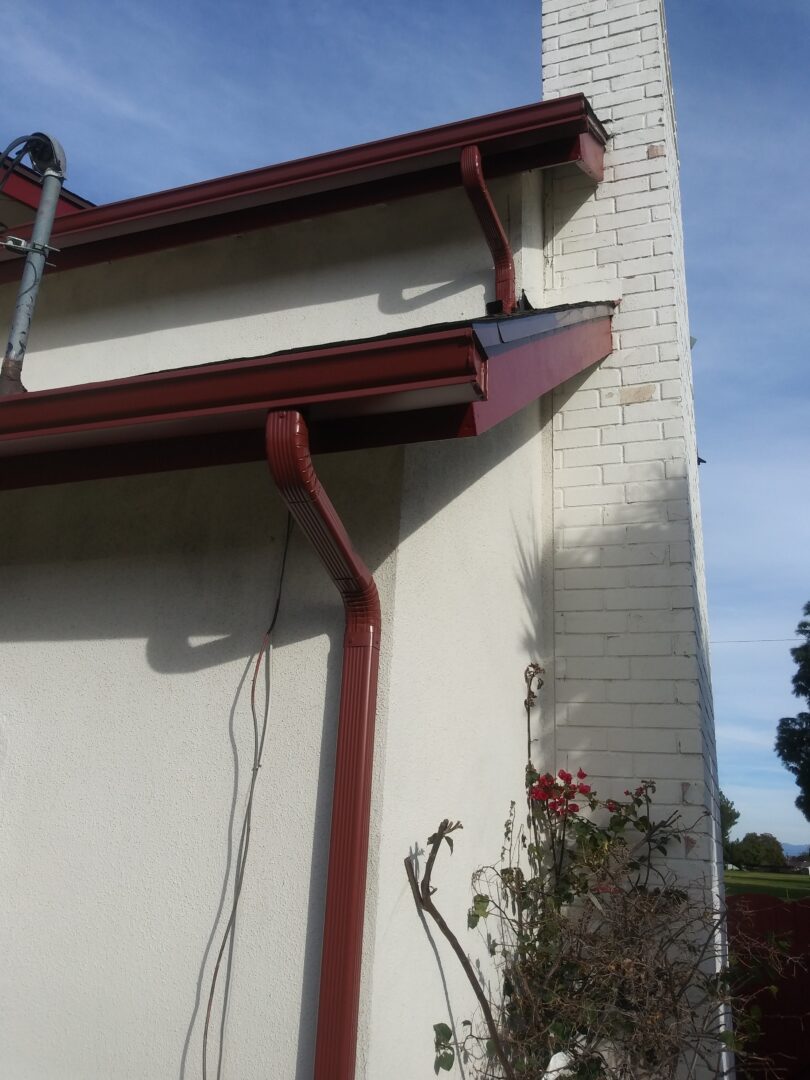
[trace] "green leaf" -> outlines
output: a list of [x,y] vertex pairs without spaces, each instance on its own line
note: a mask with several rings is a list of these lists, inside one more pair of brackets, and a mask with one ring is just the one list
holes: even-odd
[[453,1049],[446,1049],[436,1056],[434,1067],[434,1072],[438,1075],[439,1070],[451,1071],[453,1067],[455,1059],[455,1053]]
[[469,909],[467,917],[467,923],[468,929],[475,929],[479,921],[479,916],[471,909]]
[[449,1043],[452,1038],[452,1029],[445,1023],[440,1023],[433,1025],[435,1036],[435,1042],[438,1050],[439,1044]]
[[473,899],[473,910],[478,917],[485,918],[488,914],[489,897],[482,894],[476,894]]

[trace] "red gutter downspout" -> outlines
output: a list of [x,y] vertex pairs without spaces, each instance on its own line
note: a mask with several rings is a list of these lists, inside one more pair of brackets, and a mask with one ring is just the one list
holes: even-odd
[[343,599],[346,616],[321,969],[314,1074],[314,1080],[354,1080],[359,1006],[372,769],[381,622],[380,603],[373,577],[355,550],[338,515],[317,478],[310,454],[307,426],[300,413],[291,409],[269,412],[266,425],[266,447],[271,473],[292,515],[314,547]]
[[504,314],[510,314],[517,309],[516,294],[515,269],[511,247],[484,179],[480,152],[477,145],[470,145],[463,148],[461,155],[461,170],[462,182],[480,223],[494,260],[496,280],[495,287],[496,297]]

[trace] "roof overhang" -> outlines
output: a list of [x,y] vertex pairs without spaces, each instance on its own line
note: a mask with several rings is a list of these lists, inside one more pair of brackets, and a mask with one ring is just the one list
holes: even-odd
[[[41,178],[34,170],[17,161],[11,174],[6,177],[2,192],[8,197],[33,211],[39,207],[41,188]],[[70,191],[63,186],[61,190],[55,216],[59,218],[92,208],[93,203]]]
[[314,451],[327,451],[479,435],[611,353],[611,304],[593,304],[538,311],[358,341],[5,397],[0,406],[0,489],[264,459],[264,423],[269,410],[290,407],[306,413]]
[[[50,273],[329,213],[460,186],[460,153],[465,146],[478,146],[487,179],[531,169],[573,163],[595,180],[601,179],[606,132],[584,95],[577,94],[311,157],[87,209],[58,218],[50,242],[61,251]],[[0,248],[0,282],[16,278],[20,269],[13,255]],[[26,226],[14,230],[27,237]]]

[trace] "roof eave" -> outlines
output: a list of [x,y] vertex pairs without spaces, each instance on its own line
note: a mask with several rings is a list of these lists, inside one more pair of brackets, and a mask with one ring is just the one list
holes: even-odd
[[[574,163],[595,180],[601,179],[603,155],[607,134],[584,95],[576,94],[341,150],[83,210],[57,220],[51,242],[61,250],[53,272],[280,223],[461,185],[459,158],[464,145],[478,145],[488,179],[524,170]],[[0,282],[17,273],[17,264],[0,249]]]

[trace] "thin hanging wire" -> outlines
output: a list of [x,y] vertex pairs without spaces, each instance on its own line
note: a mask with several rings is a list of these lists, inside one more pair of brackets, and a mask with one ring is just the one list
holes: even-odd
[[[210,1024],[215,993],[223,958],[228,945],[232,944],[237,912],[243,884],[250,842],[253,802],[258,773],[261,767],[270,711],[269,685],[261,725],[259,721],[256,699],[258,680],[263,658],[265,658],[269,677],[271,638],[278,619],[293,521],[288,513],[286,530],[273,610],[269,625],[257,654],[251,682],[250,700],[254,742],[252,771],[237,855],[232,905],[213,971],[207,1006],[203,1037],[202,1060],[202,1080],[207,1080],[207,1055]],[[223,996],[221,1033],[224,1029],[225,1011],[227,1007],[231,969],[228,965],[227,979]],[[221,1077],[222,1059],[222,1039],[217,1069],[217,1080]]]

